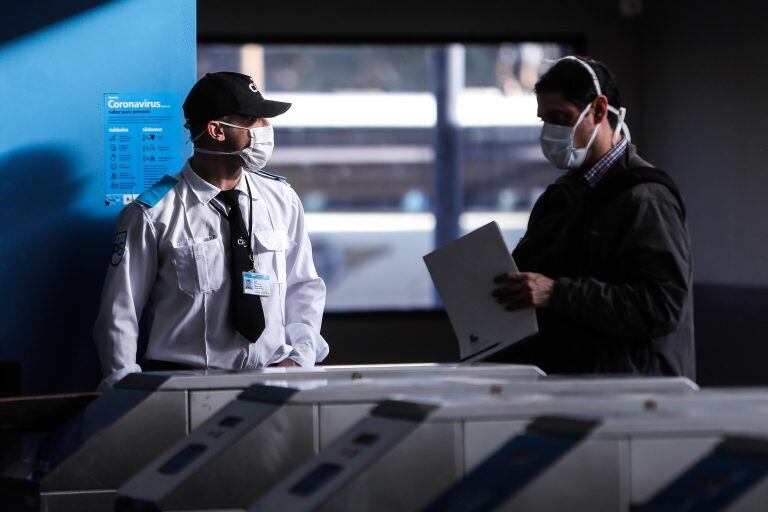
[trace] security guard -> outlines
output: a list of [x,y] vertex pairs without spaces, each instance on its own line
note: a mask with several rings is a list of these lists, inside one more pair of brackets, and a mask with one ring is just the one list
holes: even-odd
[[510,310],[535,306],[541,330],[538,335],[520,342],[498,356],[496,360],[535,364],[550,373],[616,373],[695,376],[691,255],[684,200],[670,176],[641,158],[631,143],[618,87],[612,74],[603,64],[588,58],[569,56],[555,63],[536,85],[539,117],[544,121],[541,137],[542,152],[551,163],[566,172],[543,193],[532,210],[527,231],[513,255],[521,271],[497,277],[502,286],[493,293],[500,304]]
[[[104,375],[100,388],[108,388],[132,371],[193,368],[248,369],[270,366],[312,366],[326,357],[330,348],[320,334],[326,287],[316,273],[300,200],[284,178],[262,170],[274,147],[273,129],[267,119],[286,112],[291,104],[264,99],[250,77],[236,72],[207,73],[191,90],[183,106],[195,151],[177,175],[165,177],[123,209],[117,220],[117,233],[94,332]],[[137,343],[141,314],[149,315],[149,338],[144,361],[137,365]]]

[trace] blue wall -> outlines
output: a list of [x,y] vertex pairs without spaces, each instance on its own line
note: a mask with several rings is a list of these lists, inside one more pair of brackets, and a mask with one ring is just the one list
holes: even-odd
[[[88,389],[98,384],[99,370],[91,330],[110,253],[117,207],[104,207],[104,92],[177,92],[182,100],[195,80],[195,0],[161,0],[80,1],[34,0],[3,8],[3,22],[0,31],[0,305],[0,361],[21,361],[25,394]],[[190,147],[181,145],[183,159]]]

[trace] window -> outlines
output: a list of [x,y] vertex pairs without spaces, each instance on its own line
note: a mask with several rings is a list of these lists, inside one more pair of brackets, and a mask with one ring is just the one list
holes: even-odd
[[[199,44],[198,73],[229,70],[250,74],[268,98],[292,102],[294,106],[285,114],[274,119],[276,147],[267,169],[286,176],[303,201],[317,268],[328,287],[327,310],[338,311],[433,308],[437,298],[421,257],[435,247],[435,216],[435,148],[437,109],[434,88],[440,78],[434,70],[433,55],[440,45],[373,45]],[[460,53],[462,71],[454,109],[461,136],[458,150],[463,177],[463,208],[457,232],[466,232],[493,220],[499,221],[511,250],[523,232],[532,203],[556,175],[540,153],[538,138],[540,129],[532,87],[549,60],[571,53],[570,47],[553,43],[450,45]]]

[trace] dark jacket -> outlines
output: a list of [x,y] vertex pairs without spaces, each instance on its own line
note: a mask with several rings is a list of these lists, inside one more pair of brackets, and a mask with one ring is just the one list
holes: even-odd
[[513,346],[494,360],[535,364],[548,373],[617,373],[695,376],[695,363],[690,242],[686,224],[684,203],[676,186],[667,174],[653,167],[638,156],[631,144],[627,151],[593,189],[580,174],[568,173],[546,189],[533,208],[526,234],[513,253],[520,270],[540,273],[556,280],[551,306],[537,310],[540,333]]

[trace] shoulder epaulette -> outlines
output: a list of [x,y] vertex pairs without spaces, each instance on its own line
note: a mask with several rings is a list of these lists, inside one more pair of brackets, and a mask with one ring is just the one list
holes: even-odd
[[175,187],[178,181],[172,176],[166,175],[152,186],[137,197],[135,201],[150,208],[151,208],[158,204],[169,191]]
[[290,185],[289,184],[286,177],[269,172],[266,171],[262,169],[256,171],[256,175],[257,174],[267,178],[275,180],[280,181],[288,185]]

